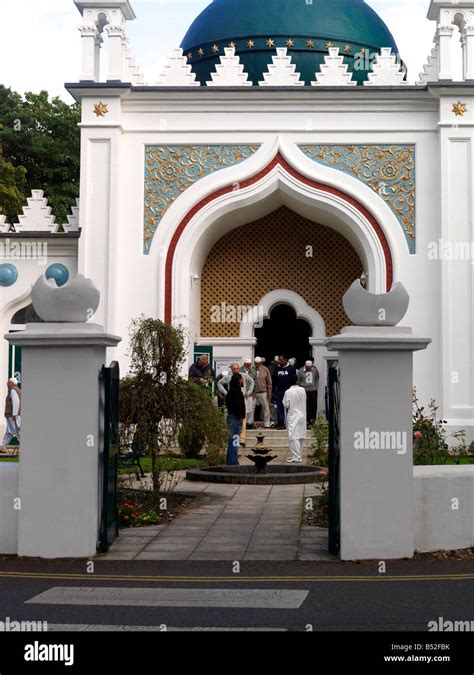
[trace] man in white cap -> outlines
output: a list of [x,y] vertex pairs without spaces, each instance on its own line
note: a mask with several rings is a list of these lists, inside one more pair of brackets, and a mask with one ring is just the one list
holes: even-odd
[[7,390],[8,388],[5,404],[6,431],[1,446],[4,447],[9,444],[15,436],[20,442],[21,410],[21,391],[18,386],[18,380],[12,376],[7,382]]
[[319,372],[312,360],[307,360],[304,367],[298,371],[299,385],[305,390],[307,398],[307,422],[308,426],[312,426],[316,420],[317,416],[318,391],[319,381]]
[[254,392],[256,397],[256,406],[261,406],[265,429],[271,427],[270,402],[272,395],[272,379],[268,369],[262,362],[262,357],[255,357],[255,363],[256,375]]
[[289,389],[284,392],[283,404],[286,414],[286,425],[288,437],[289,447],[291,451],[291,457],[286,461],[289,463],[302,463],[302,458],[303,444],[307,434],[306,413],[306,395],[305,391],[298,383],[298,376],[295,372],[289,378],[291,385]]

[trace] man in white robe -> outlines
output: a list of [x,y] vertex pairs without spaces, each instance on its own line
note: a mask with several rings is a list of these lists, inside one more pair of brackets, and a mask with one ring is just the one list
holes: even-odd
[[306,438],[307,426],[306,401],[306,393],[303,387],[299,386],[298,381],[298,376],[294,375],[291,380],[292,385],[285,393],[283,403],[286,413],[286,423],[289,445],[292,455],[287,461],[289,463],[301,463],[304,439]]

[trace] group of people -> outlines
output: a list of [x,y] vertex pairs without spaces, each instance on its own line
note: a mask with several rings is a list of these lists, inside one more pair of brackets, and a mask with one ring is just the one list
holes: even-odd
[[[245,359],[242,367],[238,362],[232,363],[230,372],[223,371],[217,379],[217,393],[220,403],[227,407],[227,421],[230,433],[226,461],[226,465],[238,465],[238,452],[240,447],[246,445],[246,429],[254,427],[256,407],[260,408],[260,415],[265,428],[287,429],[291,457],[287,461],[293,463],[301,463],[303,446],[307,428],[313,424],[317,415],[317,397],[319,382],[319,373],[312,359],[307,360],[302,368],[297,368],[296,359],[287,359],[285,355],[279,355],[267,368],[265,358]],[[214,374],[210,365],[208,356],[204,354],[189,369],[189,378],[199,384],[207,386],[214,381]],[[276,407],[276,420],[272,423],[272,414],[271,407]]]

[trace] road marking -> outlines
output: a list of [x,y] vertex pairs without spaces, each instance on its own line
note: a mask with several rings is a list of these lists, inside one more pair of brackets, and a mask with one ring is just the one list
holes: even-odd
[[474,581],[474,574],[462,573],[455,574],[395,575],[357,575],[299,576],[295,575],[287,576],[243,576],[239,575],[227,576],[179,576],[175,575],[165,576],[111,574],[57,573],[22,572],[7,571],[0,573],[0,578],[69,581],[93,582],[95,581],[167,583],[268,583],[281,583],[352,582],[376,582],[380,583],[389,582],[416,581]]
[[308,590],[258,589],[249,589],[145,588],[73,587],[61,586],[51,588],[27,601],[26,604],[80,605],[95,606],[118,606],[193,607],[238,608],[273,609],[299,609],[308,595]]
[[110,632],[160,632],[164,633],[169,632],[287,632],[287,628],[261,627],[176,627],[166,626],[166,630],[161,626],[141,626],[119,625],[104,625],[82,624],[48,624],[48,632],[99,632],[103,631]]

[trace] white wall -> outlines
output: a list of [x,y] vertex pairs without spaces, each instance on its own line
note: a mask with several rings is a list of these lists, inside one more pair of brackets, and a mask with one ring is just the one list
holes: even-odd
[[14,509],[14,499],[18,497],[18,485],[19,463],[8,463],[0,462],[0,554],[16,554],[18,541],[18,515],[19,511]]
[[474,466],[462,465],[458,466],[414,466],[415,540],[415,548],[420,551],[450,550],[474,547]]

